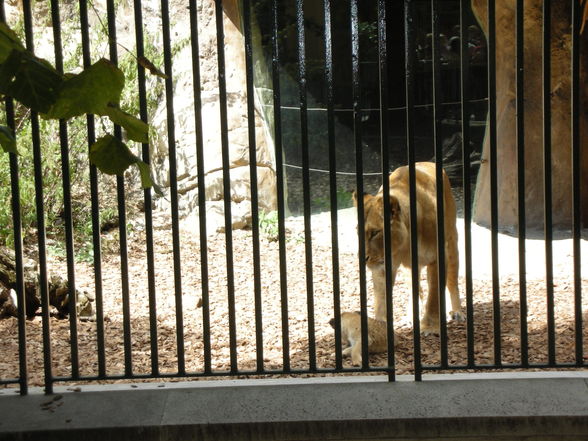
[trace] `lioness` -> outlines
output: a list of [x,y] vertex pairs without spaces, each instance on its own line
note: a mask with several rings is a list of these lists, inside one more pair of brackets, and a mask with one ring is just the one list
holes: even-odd
[[[343,350],[342,355],[347,356],[351,355],[352,363],[355,366],[360,366],[362,361],[361,323],[361,316],[359,312],[341,312],[341,331],[342,343],[348,346]],[[386,323],[368,317],[368,349],[369,353],[385,352],[387,349],[387,334]],[[331,319],[329,323],[334,329],[335,325],[335,320]]]
[[[439,299],[437,257],[436,188],[435,163],[419,162],[416,166],[417,223],[419,275],[422,267],[427,266],[428,297],[420,326],[423,333],[439,333]],[[385,280],[383,230],[383,193],[381,188],[376,196],[365,194],[363,198],[364,206],[366,265],[371,271],[375,296],[375,317],[379,320],[386,321]],[[410,232],[409,170],[407,166],[397,168],[389,176],[390,192],[390,210],[392,261],[392,286],[400,264],[411,268]],[[458,254],[456,222],[456,207],[448,178],[443,171],[444,221],[446,276],[446,284],[451,296],[451,305],[450,318],[459,321],[464,321],[459,295],[458,280],[459,258]],[[357,195],[353,193],[354,202],[357,207]]]

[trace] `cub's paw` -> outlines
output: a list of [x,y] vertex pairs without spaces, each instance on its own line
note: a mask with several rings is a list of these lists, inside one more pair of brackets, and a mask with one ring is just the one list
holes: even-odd
[[458,311],[450,311],[449,314],[450,319],[458,323],[462,323],[466,321],[466,318],[465,314],[460,310],[456,310]]

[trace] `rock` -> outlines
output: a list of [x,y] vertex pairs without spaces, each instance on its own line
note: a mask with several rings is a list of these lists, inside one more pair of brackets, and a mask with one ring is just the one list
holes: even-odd
[[[223,197],[223,165],[221,127],[221,112],[218,79],[215,2],[204,0],[198,6],[201,83],[203,159],[207,201],[220,201]],[[249,122],[246,111],[247,103],[243,36],[237,26],[225,16],[224,21],[226,68],[225,75],[226,83],[228,158],[225,158],[230,169],[231,200],[237,203],[250,200],[249,162]],[[173,59],[176,169],[179,198],[178,202],[180,219],[187,220],[198,213],[198,187],[194,106],[191,47],[187,44]],[[260,109],[256,109],[255,122],[256,160],[258,175],[258,194],[260,208],[267,211],[275,210],[277,205],[273,142],[262,118]],[[152,153],[156,180],[165,188],[170,186],[169,154],[166,104],[163,100],[155,112],[151,122],[158,136],[153,142]],[[170,8],[174,25],[172,31],[178,40],[189,37],[190,28],[187,15],[179,9]],[[234,228],[250,224],[251,212],[232,222]],[[155,204],[156,210],[169,212],[170,202],[165,199],[158,199]],[[211,204],[206,214],[214,217],[218,215],[217,204]],[[220,223],[215,219],[210,219],[208,223],[224,225],[224,218]],[[234,5],[228,3],[223,6],[232,10]],[[154,19],[146,17],[146,21]]]
[[[207,231],[209,234],[225,232],[225,226],[224,201],[206,201],[206,219]],[[238,203],[231,203],[231,229],[244,229],[251,225],[251,210],[249,201],[245,201]],[[199,218],[197,210],[196,210],[182,222],[184,228],[197,236],[199,233]]]

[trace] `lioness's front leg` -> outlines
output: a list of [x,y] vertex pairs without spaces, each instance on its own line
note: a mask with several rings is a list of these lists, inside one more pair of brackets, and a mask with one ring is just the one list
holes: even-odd
[[421,331],[424,335],[433,334],[438,334],[440,329],[439,308],[439,298],[438,275],[437,263],[435,261],[434,263],[427,265],[427,271],[428,293],[427,300],[424,313],[420,323]]
[[[386,307],[385,266],[381,265],[371,270],[374,292],[374,308],[376,320],[387,321]],[[399,265],[392,265],[391,286],[394,286],[396,276]]]

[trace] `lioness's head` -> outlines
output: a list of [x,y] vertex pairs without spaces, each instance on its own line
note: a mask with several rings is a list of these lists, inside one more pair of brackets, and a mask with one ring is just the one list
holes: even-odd
[[[365,239],[366,265],[371,268],[383,265],[385,260],[384,255],[384,237],[383,233],[384,215],[384,202],[382,193],[378,193],[377,195],[363,194]],[[390,220],[392,247],[393,253],[405,247],[408,239],[408,231],[406,225],[402,220],[401,209],[398,199],[394,195],[390,195]],[[353,197],[354,204],[357,208],[357,196],[355,191]]]

